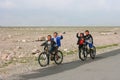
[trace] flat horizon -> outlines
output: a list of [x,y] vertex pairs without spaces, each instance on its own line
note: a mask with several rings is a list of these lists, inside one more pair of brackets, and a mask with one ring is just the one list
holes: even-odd
[[79,28],[79,27],[83,28],[86,27],[84,28],[89,27],[89,28],[92,27],[90,28],[94,27],[98,28],[101,27],[105,27],[103,28],[108,27],[118,27],[119,29],[120,26],[0,26],[0,28],[8,28],[6,27],[14,28],[14,27],[18,28],[16,27],[20,28],[18,27],[25,28],[56,28],[54,27],[60,28],[64,28],[68,27],[73,28]]

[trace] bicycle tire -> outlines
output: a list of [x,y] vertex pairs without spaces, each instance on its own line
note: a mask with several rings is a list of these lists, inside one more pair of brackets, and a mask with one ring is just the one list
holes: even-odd
[[79,59],[82,59],[80,60],[85,61],[87,58],[87,51],[85,49],[81,48],[79,51]]
[[93,59],[95,59],[96,55],[96,47],[94,45],[92,50],[91,48],[90,51],[90,57]]
[[[58,52],[57,50],[55,54],[54,55],[54,62],[58,65],[62,63],[63,61],[63,53],[62,52],[58,50]],[[60,60],[60,61],[57,60],[61,59]]]
[[[49,62],[48,57],[48,56],[46,52],[42,52],[39,56],[38,58],[38,62],[41,67],[44,67],[48,65],[48,60]],[[45,60],[46,60],[45,63],[46,64],[44,64],[40,61]]]

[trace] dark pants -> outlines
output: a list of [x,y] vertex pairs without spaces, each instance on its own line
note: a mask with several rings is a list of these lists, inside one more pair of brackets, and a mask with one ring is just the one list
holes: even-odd
[[48,51],[51,53],[58,50],[59,47],[57,46],[53,47],[50,47],[52,48]]
[[83,49],[83,45],[79,45],[78,49],[79,47],[79,51],[82,47]]

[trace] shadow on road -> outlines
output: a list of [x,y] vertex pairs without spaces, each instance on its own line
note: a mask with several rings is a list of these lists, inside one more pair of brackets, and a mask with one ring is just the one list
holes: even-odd
[[66,71],[71,70],[84,65],[85,64],[86,64],[97,61],[102,59],[106,59],[106,58],[114,56],[120,54],[120,49],[116,50],[113,51],[109,52],[108,52],[101,54],[97,55],[95,60],[89,59],[87,61],[83,61],[85,62],[79,60],[67,63],[64,63],[58,66],[54,66],[41,69],[37,70],[34,71],[29,74],[27,74],[19,76],[20,77],[25,80],[33,79],[47,76],[52,75]]

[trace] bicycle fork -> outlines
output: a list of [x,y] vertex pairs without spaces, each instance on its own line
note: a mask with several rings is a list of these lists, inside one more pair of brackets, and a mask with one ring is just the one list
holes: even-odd
[[47,58],[48,58],[47,64],[49,65],[50,61],[50,54],[47,54]]

